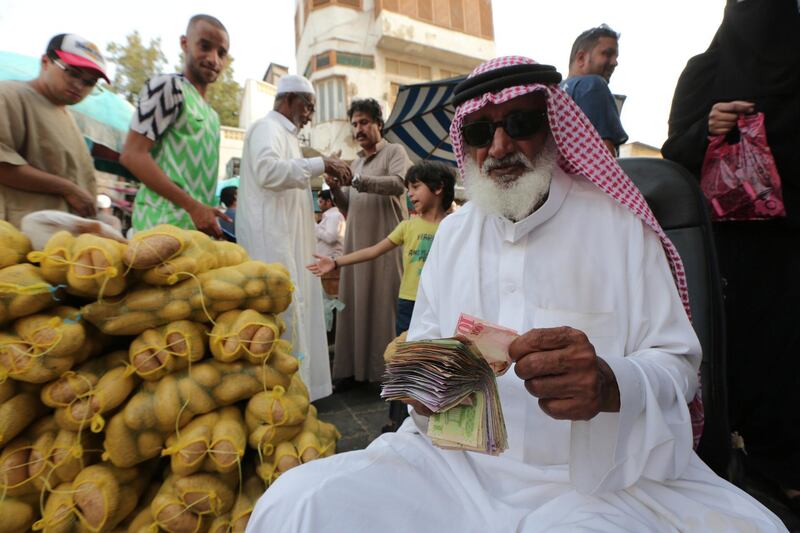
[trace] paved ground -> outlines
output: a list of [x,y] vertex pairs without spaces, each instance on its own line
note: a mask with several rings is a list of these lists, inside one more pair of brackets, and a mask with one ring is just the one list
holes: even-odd
[[326,422],[335,424],[343,436],[337,444],[337,452],[351,451],[364,448],[380,434],[381,429],[388,421],[388,403],[380,398],[380,386],[376,384],[365,384],[341,393],[336,393],[313,403],[318,409],[319,418]]

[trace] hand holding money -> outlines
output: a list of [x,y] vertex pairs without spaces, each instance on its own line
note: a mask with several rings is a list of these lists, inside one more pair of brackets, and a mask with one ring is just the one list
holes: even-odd
[[620,408],[619,389],[613,372],[605,361],[596,355],[595,349],[583,332],[569,327],[531,329],[513,341],[509,348],[510,358],[516,362],[515,373],[525,381],[525,386],[529,393],[538,398],[541,409],[554,419],[579,420],[590,420],[600,412],[618,412]]
[[464,338],[449,338],[413,342],[397,343],[395,352],[388,361],[381,396],[389,400],[400,400],[413,405],[418,413],[424,415],[428,411],[433,412],[428,424],[428,434],[435,445],[445,448],[469,450],[497,455],[507,448],[507,436],[494,373],[474,343]]
[[516,331],[497,325],[476,317],[462,313],[459,318],[456,328],[456,335],[465,337],[474,343],[497,375],[503,375],[507,370],[512,362],[509,356],[509,345],[519,336]]

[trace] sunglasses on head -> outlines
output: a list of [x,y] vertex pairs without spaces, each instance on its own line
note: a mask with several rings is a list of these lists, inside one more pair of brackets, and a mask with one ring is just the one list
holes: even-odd
[[528,138],[540,132],[547,123],[547,115],[545,109],[535,111],[516,111],[510,113],[500,121],[494,122],[486,120],[480,120],[461,126],[462,139],[467,145],[478,148],[487,146],[492,142],[496,129],[502,127],[508,136],[516,140]]

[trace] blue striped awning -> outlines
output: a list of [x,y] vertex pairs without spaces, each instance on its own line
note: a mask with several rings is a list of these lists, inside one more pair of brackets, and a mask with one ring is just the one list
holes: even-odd
[[461,76],[437,81],[401,86],[392,112],[384,127],[384,137],[390,142],[405,145],[412,161],[431,160],[456,165],[455,158],[449,136],[449,128],[454,115],[454,108],[450,102],[455,86],[465,78]]

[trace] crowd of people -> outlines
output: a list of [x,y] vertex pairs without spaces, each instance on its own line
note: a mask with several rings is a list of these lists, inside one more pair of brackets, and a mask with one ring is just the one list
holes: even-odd
[[[132,211],[134,232],[165,223],[238,241],[253,259],[285,264],[295,285],[285,328],[311,400],[382,379],[385,347],[401,334],[412,340],[450,337],[462,312],[521,332],[509,349],[515,368],[497,379],[511,447],[499,457],[438,448],[425,436],[430,411],[418,402],[392,402],[384,434],[365,449],[306,464],[281,476],[254,510],[248,531],[686,531],[784,531],[782,522],[758,501],[712,472],[692,450],[701,348],[689,319],[686,285],[680,257],[615,157],[627,138],[609,81],[617,65],[620,35],[605,24],[579,34],[570,52],[568,77],[523,56],[505,56],[481,64],[455,89],[450,135],[458,169],[424,160],[413,165],[405,147],[383,140],[384,112],[372,97],[353,98],[347,114],[359,152],[351,163],[336,156],[303,157],[298,132],[313,119],[317,103],[313,84],[301,75],[285,75],[278,80],[273,110],[246,131],[239,187],[221,190],[222,210],[216,197],[220,126],[218,117],[205,96],[227,65],[231,38],[222,22],[208,15],[195,15],[182,36],[183,72],[152,76],[141,90],[120,161],[141,183]],[[800,512],[800,421],[793,407],[800,379],[796,354],[800,339],[791,324],[791,305],[800,292],[800,209],[798,145],[800,103],[800,7],[795,0],[728,0],[723,21],[708,50],[689,62],[676,88],[663,155],[700,177],[709,137],[732,134],[740,114],[764,113],[768,138],[782,182],[787,216],[764,221],[716,222],[714,228],[726,290],[732,427],[744,437],[749,467],[781,490],[788,505]],[[92,218],[98,214],[93,162],[67,106],[80,102],[107,73],[99,48],[80,36],[62,33],[48,43],[36,80],[0,83],[0,218],[18,225],[25,213],[57,209]],[[315,223],[310,180],[322,176],[326,187],[317,195],[321,220]],[[332,361],[324,313],[337,301]],[[455,210],[456,174],[464,183],[467,204]],[[325,292],[320,279],[338,282]]]

